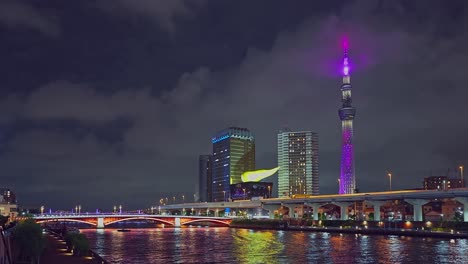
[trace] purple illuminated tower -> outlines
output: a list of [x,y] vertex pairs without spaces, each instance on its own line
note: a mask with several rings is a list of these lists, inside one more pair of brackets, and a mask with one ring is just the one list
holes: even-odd
[[343,66],[342,64],[343,83],[341,87],[342,97],[342,107],[338,110],[342,125],[342,145],[341,168],[339,186],[339,194],[350,194],[354,193],[356,189],[354,163],[354,152],[352,140],[353,136],[353,120],[355,116],[356,110],[352,105],[350,75],[350,69],[347,46],[344,50]]

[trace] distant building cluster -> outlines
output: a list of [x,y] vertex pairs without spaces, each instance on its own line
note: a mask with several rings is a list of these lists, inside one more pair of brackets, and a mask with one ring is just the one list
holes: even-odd
[[458,188],[463,188],[464,186],[463,180],[460,178],[449,178],[449,176],[432,176],[424,178],[423,184],[423,188],[426,190],[446,190]]
[[[273,182],[243,182],[242,174],[253,176],[258,175],[259,180],[277,171],[277,169],[267,170],[262,170],[256,173],[255,150],[255,136],[248,128],[230,127],[217,133],[212,139],[212,154],[199,156],[199,201],[206,202],[227,201],[245,199],[265,198],[303,194],[315,195],[319,193],[318,148],[318,135],[310,131],[281,131],[278,135],[278,180],[279,185],[273,196]],[[256,177],[244,177],[244,179],[253,179]]]

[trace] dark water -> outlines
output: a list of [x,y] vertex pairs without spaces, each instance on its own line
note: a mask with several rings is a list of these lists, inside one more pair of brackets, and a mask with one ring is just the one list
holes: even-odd
[[98,230],[81,230],[90,240],[92,249],[112,263],[143,263],[147,264],[154,263],[415,263],[419,264],[436,263],[468,263],[468,240],[464,239],[457,240],[390,236],[359,236],[347,234],[339,234],[285,231],[262,231],[243,229],[217,228],[175,228],[134,229],[130,232],[118,232],[114,229]]

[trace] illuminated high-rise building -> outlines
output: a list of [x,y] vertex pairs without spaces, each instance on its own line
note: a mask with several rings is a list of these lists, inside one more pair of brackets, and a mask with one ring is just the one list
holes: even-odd
[[318,141],[318,135],[310,131],[302,131],[294,132],[289,131],[285,132],[280,132],[277,137],[278,141],[278,164],[279,168],[278,175],[278,197],[285,196],[290,196],[300,194],[304,194],[315,195],[319,194],[319,180]]
[[200,155],[199,158],[199,187],[198,185],[199,201],[202,202],[210,202],[212,199],[212,155]]
[[213,194],[212,201],[221,201],[229,199],[230,195],[230,184],[234,184],[242,182],[241,177],[243,172],[255,170],[255,142],[253,133],[245,128],[230,127],[216,134],[212,139],[213,148],[212,163],[212,184]]
[[350,81],[350,66],[347,47],[345,47],[342,69],[343,81],[341,88],[342,97],[341,101],[343,106],[339,110],[339,115],[342,125],[342,141],[341,164],[339,192],[341,194],[351,194],[356,192],[356,187],[354,161],[353,134],[353,121],[355,116],[356,110],[352,105],[352,100],[351,93],[352,87]]

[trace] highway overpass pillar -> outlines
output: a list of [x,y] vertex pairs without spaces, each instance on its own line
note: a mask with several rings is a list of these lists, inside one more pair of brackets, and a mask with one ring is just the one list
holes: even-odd
[[413,205],[413,220],[416,221],[423,221],[423,217],[422,208],[423,205],[428,203],[429,201],[430,200],[420,199],[405,199],[406,202],[412,205]]
[[174,227],[180,227],[181,225],[181,221],[179,217],[176,217],[174,220]]
[[98,217],[97,220],[97,228],[99,229],[103,229],[104,227],[104,218],[102,217]]
[[269,213],[268,214],[270,219],[274,219],[274,211],[278,209],[278,205],[268,204],[269,205],[265,204],[262,204],[262,208],[269,211]]
[[463,204],[463,212],[464,222],[468,222],[468,197],[457,197],[454,199]]
[[310,207],[312,207],[313,211],[313,220],[319,220],[318,215],[319,208],[320,208],[322,204],[318,203],[308,203],[304,204]]
[[283,206],[288,208],[289,209],[288,213],[288,217],[291,218],[296,218],[295,211],[295,209],[296,207],[302,205],[300,204],[292,204],[284,205],[283,203]]
[[348,220],[348,207],[354,203],[351,202],[335,202],[334,204],[340,207],[340,214],[341,220]]
[[374,214],[374,221],[381,221],[380,209],[383,204],[385,204],[385,201],[366,201],[364,202],[373,206]]

